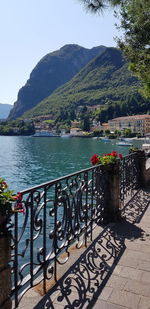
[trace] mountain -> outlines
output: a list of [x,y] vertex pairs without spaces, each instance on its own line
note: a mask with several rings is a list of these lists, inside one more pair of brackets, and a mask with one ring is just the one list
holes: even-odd
[[7,118],[9,114],[11,109],[12,109],[13,106],[9,104],[4,104],[0,103],[0,119],[6,119]]
[[128,69],[128,62],[124,59],[121,51],[115,48],[108,48],[99,56],[98,56],[84,67],[81,71],[68,82],[56,90],[51,95],[40,102],[37,106],[25,113],[24,117],[35,117],[41,115],[50,114],[52,118],[56,118],[62,112],[63,114],[66,110],[71,108],[75,110],[80,106],[105,105],[115,102],[121,102],[125,101],[127,97],[136,93],[139,85],[139,83],[136,78],[133,77]]
[[48,54],[42,58],[33,70],[30,75],[30,77],[25,86],[20,89],[18,95],[17,101],[15,102],[14,107],[9,115],[9,119],[14,119],[22,115],[26,111],[34,107],[35,105],[48,96],[56,89],[68,81],[77,73],[92,59],[103,52],[107,48],[103,46],[95,47],[91,49],[87,49],[83,47],[73,44],[69,44],[71,45],[66,45],[54,52]]

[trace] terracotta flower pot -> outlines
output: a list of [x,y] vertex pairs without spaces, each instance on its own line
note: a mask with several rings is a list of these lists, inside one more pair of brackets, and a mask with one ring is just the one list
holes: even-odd
[[6,226],[8,222],[8,217],[9,216],[0,214],[0,235],[5,234],[7,230],[7,227]]

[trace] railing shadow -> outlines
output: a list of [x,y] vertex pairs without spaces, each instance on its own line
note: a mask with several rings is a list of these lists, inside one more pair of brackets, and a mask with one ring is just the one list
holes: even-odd
[[115,266],[119,260],[123,253],[125,249],[124,240],[120,237],[114,236],[110,228],[106,228],[101,233],[92,243],[74,264],[70,268],[65,274],[55,285],[43,298],[33,309],[47,308],[45,309],[54,308],[59,308],[59,305],[66,309],[73,308],[91,308],[95,302],[98,296],[101,292],[112,272]]
[[121,212],[122,216],[122,217],[126,219],[126,221],[133,223],[133,224],[138,223],[140,222],[143,216],[147,209],[150,202],[149,195],[150,197],[150,191],[149,189],[146,189],[142,190],[138,190],[136,193],[124,207]]
[[[49,291],[43,298],[33,309],[39,309],[43,308],[48,309],[65,308],[63,309],[80,308],[85,308],[89,309],[93,307],[114,270],[125,250],[125,239],[129,239],[131,240],[145,237],[144,236],[144,231],[130,222],[124,220],[123,223],[113,224],[105,228],[80,257],[57,283]],[[140,213],[135,211],[129,216],[133,215],[133,221],[136,222],[136,214],[137,216],[137,221],[142,216],[142,212],[146,210],[148,202],[148,195],[144,192],[142,199],[142,201],[144,198],[145,208],[142,202],[141,207]],[[136,196],[136,201],[139,200],[139,192]],[[126,214],[128,214],[128,206],[126,209]]]

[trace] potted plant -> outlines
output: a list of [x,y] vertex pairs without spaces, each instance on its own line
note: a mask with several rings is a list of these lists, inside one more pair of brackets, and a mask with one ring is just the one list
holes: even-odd
[[144,156],[145,158],[145,151],[142,149],[137,148],[139,147],[130,147],[129,150],[129,154],[136,153],[140,156]]
[[110,167],[112,168],[113,166],[113,170],[115,170],[114,167],[117,166],[120,160],[120,159],[124,158],[121,156],[123,155],[119,153],[119,155],[116,151],[112,151],[111,153],[104,154],[103,156],[97,155],[99,154],[95,154],[91,157],[90,161],[91,160],[92,165],[96,165],[101,164],[105,166],[106,167],[110,168]]
[[119,165],[120,167],[120,161],[122,158],[122,154],[118,154],[115,150],[110,153],[102,155],[104,156],[99,156],[98,154],[94,154],[91,158],[92,165],[96,165],[101,164],[104,168],[106,174],[105,175],[105,182],[106,180],[105,189],[105,202],[107,206],[105,210],[105,218],[107,218],[108,222],[113,221],[113,222],[117,222],[121,220],[120,207],[120,170]]
[[3,233],[6,229],[6,225],[8,222],[11,215],[16,212],[24,212],[24,210],[22,202],[22,196],[20,192],[15,195],[14,196],[13,191],[10,191],[6,182],[5,179],[4,179],[0,177],[0,233]]

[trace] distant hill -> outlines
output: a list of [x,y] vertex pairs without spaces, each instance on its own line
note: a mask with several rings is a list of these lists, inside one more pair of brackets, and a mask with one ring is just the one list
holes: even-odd
[[25,86],[20,89],[18,94],[18,98],[14,105],[14,107],[9,115],[9,119],[14,119],[22,115],[26,111],[32,108],[37,105],[40,101],[44,99],[52,93],[56,89],[68,81],[77,73],[92,59],[103,52],[107,47],[101,46],[95,47],[91,49],[87,49],[83,47],[74,44],[70,44],[66,45],[58,50],[48,54],[42,58],[33,70],[30,75],[30,77]]
[[6,104],[0,103],[0,119],[6,119],[7,118],[9,114],[11,109],[12,109],[13,106],[9,104]]
[[128,64],[124,58],[121,51],[115,48],[107,48],[101,55],[90,61],[85,67],[81,69],[79,73],[74,76],[71,80],[56,90],[49,96],[43,100],[35,107],[24,114],[24,117],[35,117],[41,115],[50,114],[52,118],[56,118],[61,112],[65,112],[68,107],[75,110],[79,106],[90,106],[98,104],[104,106],[111,103],[123,102],[126,101],[126,98],[137,93],[139,83],[137,79],[133,77],[128,69]]

